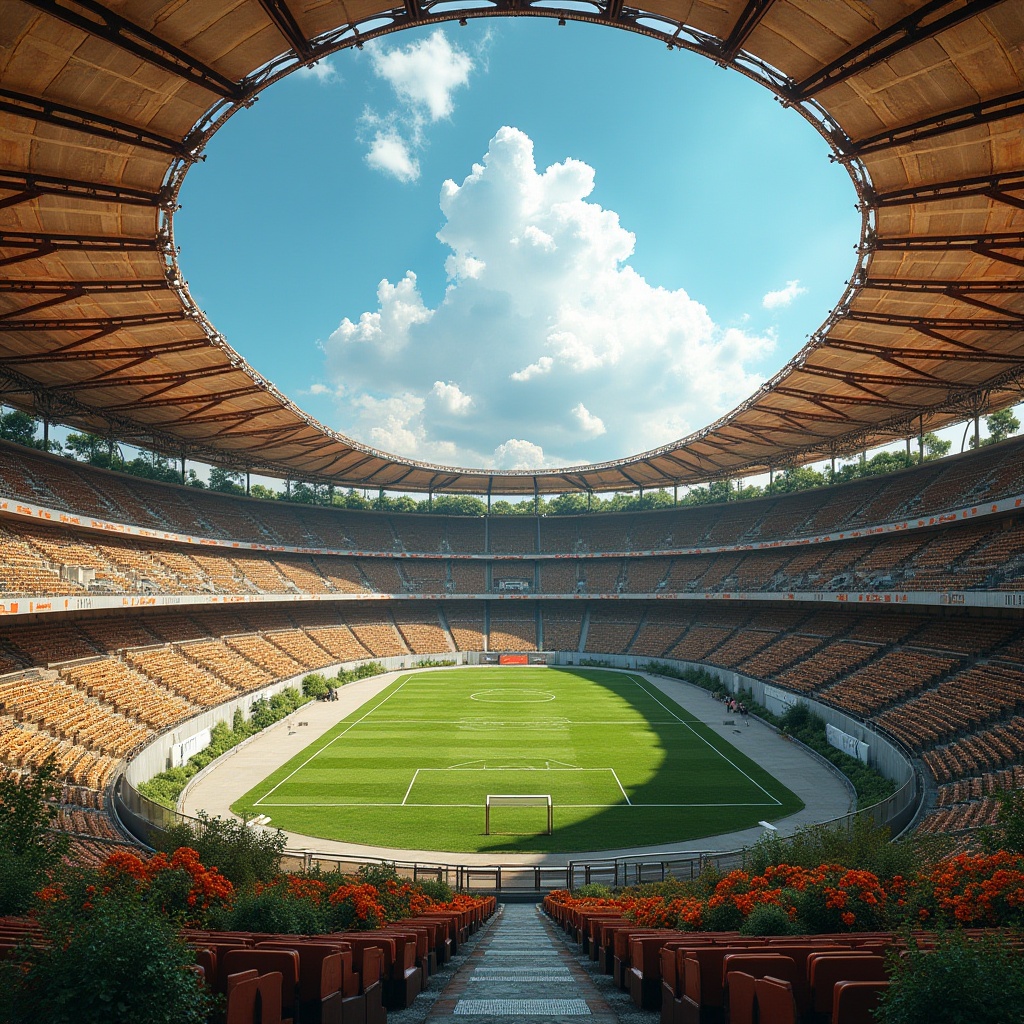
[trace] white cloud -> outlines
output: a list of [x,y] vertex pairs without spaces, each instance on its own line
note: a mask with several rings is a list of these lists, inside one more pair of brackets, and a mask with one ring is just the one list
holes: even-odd
[[473,405],[472,397],[463,393],[457,384],[450,382],[446,383],[439,380],[434,383],[431,394],[437,398],[444,409],[454,415],[465,415]]
[[770,310],[787,307],[798,297],[806,293],[807,289],[801,286],[798,280],[789,280],[784,288],[778,290],[770,291],[763,296],[762,303],[763,308]]
[[545,465],[545,456],[542,447],[525,440],[511,438],[495,448],[491,464],[495,469],[514,470],[535,468]]
[[339,81],[341,77],[336,68],[329,59],[323,59],[311,65],[299,67],[294,74],[300,78],[311,79],[324,85]]
[[550,372],[554,364],[553,358],[549,356],[541,356],[536,362],[531,364],[520,370],[510,373],[510,379],[519,382],[526,382],[533,378]]
[[439,29],[426,38],[411,43],[403,48],[386,49],[376,41],[365,46],[374,72],[389,83],[402,103],[412,108],[424,110],[434,122],[451,115],[453,107],[452,94],[458,89],[467,85],[475,64],[470,55],[451,43],[443,30]]
[[606,433],[606,426],[600,417],[593,415],[580,401],[570,412],[585,435],[592,437],[596,437]]
[[360,136],[372,131],[367,160],[369,165],[404,182],[416,181],[420,175],[420,164],[415,154],[426,146],[426,125],[450,117],[454,108],[453,93],[467,85],[476,65],[472,56],[451,42],[443,30],[439,29],[424,39],[414,41],[405,47],[387,48],[377,41],[366,44],[366,50],[374,73],[390,85],[395,95],[397,107],[382,115],[368,108],[360,120]]
[[[614,212],[586,200],[594,186],[594,169],[571,158],[541,170],[535,166],[531,139],[515,128],[500,128],[482,159],[459,184],[446,180],[439,196],[445,222],[437,236],[452,251],[444,263],[449,282],[440,302],[428,306],[411,271],[396,283],[380,282],[377,308],[343,321],[325,345],[328,379],[340,390],[337,427],[357,438],[391,436],[396,442],[408,436],[411,446],[394,446],[395,453],[417,457],[446,448],[458,464],[504,468],[598,461],[657,447],[703,426],[752,393],[763,379],[755,364],[773,348],[774,337],[716,325],[706,309],[684,291],[651,285],[628,264],[636,241]],[[409,415],[359,400],[367,394],[382,402],[392,397],[419,398],[422,404]],[[569,410],[567,394],[578,404]]]
[[409,143],[396,131],[376,132],[365,159],[372,168],[388,173],[403,183],[418,180],[420,173],[419,161],[411,155]]

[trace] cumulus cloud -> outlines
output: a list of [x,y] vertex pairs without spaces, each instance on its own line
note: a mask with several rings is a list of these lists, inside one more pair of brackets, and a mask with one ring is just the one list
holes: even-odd
[[[654,286],[628,265],[636,241],[614,212],[588,200],[594,186],[594,169],[572,157],[543,169],[536,167],[531,138],[513,127],[499,129],[482,158],[460,182],[445,181],[439,200],[445,221],[437,237],[451,250],[445,262],[448,284],[440,302],[427,304],[411,271],[396,283],[380,282],[377,308],[344,320],[325,344],[327,378],[338,388],[338,428],[358,438],[393,438],[396,453],[443,462],[437,453],[447,449],[457,464],[501,468],[552,466],[603,460],[664,444],[708,423],[754,391],[763,378],[754,366],[773,347],[773,336],[718,326],[704,307],[683,290]],[[401,395],[401,414],[385,403]]]
[[773,310],[787,307],[798,297],[806,293],[807,289],[801,286],[798,280],[789,280],[784,288],[778,290],[770,291],[763,296],[762,303],[763,308]]
[[431,393],[440,403],[445,410],[454,415],[465,415],[474,404],[471,396],[464,394],[458,385],[450,382],[435,381]]
[[367,109],[361,119],[361,132],[369,138],[368,165],[403,182],[416,181],[420,175],[420,166],[415,154],[426,145],[426,125],[450,117],[454,107],[454,93],[467,85],[476,65],[472,56],[451,42],[443,30],[438,29],[429,36],[402,47],[389,48],[376,41],[366,44],[366,50],[374,73],[388,84],[394,92],[397,106],[383,115],[372,109]]
[[389,174],[403,183],[418,180],[420,173],[419,161],[412,156],[409,143],[397,131],[376,131],[365,159],[372,168]]
[[513,381],[522,382],[528,381],[535,377],[548,373],[552,368],[554,364],[553,358],[549,356],[541,356],[536,362],[529,365],[520,370],[511,373],[510,377]]
[[600,436],[606,432],[605,424],[600,417],[593,415],[580,401],[570,412],[584,434],[591,437]]
[[444,31],[439,29],[424,39],[412,42],[408,46],[388,49],[377,43],[371,43],[366,46],[374,73],[389,83],[400,101],[410,107],[425,110],[432,122],[450,116],[453,108],[453,92],[467,84],[475,64],[470,55],[451,43]]
[[494,469],[511,470],[529,469],[544,466],[546,462],[543,448],[529,441],[511,438],[495,448],[490,464]]

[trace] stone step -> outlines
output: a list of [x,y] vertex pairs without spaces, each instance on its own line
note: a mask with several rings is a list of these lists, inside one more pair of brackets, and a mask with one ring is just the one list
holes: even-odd
[[[495,1021],[501,1024],[535,1024],[569,1022],[585,1018],[587,1024],[620,1024],[620,1019],[583,969],[574,951],[536,904],[511,903],[500,906],[497,918],[433,1004],[425,1024],[482,1024]],[[655,1014],[642,1015],[654,1022]]]

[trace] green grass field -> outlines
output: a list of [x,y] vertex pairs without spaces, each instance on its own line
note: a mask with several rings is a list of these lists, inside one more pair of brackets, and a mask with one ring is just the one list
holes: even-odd
[[[274,826],[308,835],[395,848],[461,852],[571,852],[690,841],[788,815],[804,806],[786,787],[638,675],[610,671],[491,667],[405,674],[233,804],[236,814],[268,814]],[[554,834],[545,836],[546,810],[541,807],[492,807],[490,836],[484,835],[484,805],[487,794],[551,794],[554,808]]]

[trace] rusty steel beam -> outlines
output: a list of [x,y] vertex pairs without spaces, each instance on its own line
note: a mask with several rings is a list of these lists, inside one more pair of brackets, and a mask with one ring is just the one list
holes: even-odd
[[950,295],[954,292],[959,294],[971,292],[994,293],[1017,293],[1024,292],[1024,279],[994,280],[996,279],[958,280],[952,283],[946,280],[910,279],[889,279],[869,278],[860,283],[860,287],[870,289],[913,292]]
[[260,4],[280,33],[299,57],[304,60],[308,60],[312,56],[313,48],[311,42],[302,31],[293,13],[288,6],[286,0],[259,0]]
[[48,320],[43,319],[15,320],[0,321],[0,330],[9,331],[58,331],[103,329],[113,331],[156,324],[178,322],[190,319],[183,309],[146,313],[118,317],[68,318]]
[[147,346],[143,349],[136,346],[113,349],[91,349],[85,350],[73,344],[58,350],[0,357],[0,366],[7,366],[37,363],[48,363],[79,361],[91,361],[101,359],[124,359],[147,352],[149,359],[172,353],[196,350],[208,347],[208,338],[172,342]]
[[[827,408],[833,405],[863,407],[863,406],[907,408],[914,408],[914,406],[897,402],[888,398],[866,398],[862,396],[836,395],[832,394],[824,395],[808,393],[796,388],[787,387],[773,389],[772,394],[776,393],[815,404],[822,405]],[[755,407],[760,410],[762,406]]]
[[[63,391],[74,392],[102,388],[108,389],[162,384],[182,376],[182,371],[162,372],[147,374],[132,374],[123,380],[116,376],[148,361],[154,357],[140,353],[115,368],[98,373],[93,376],[67,383],[49,386],[46,391],[59,393]],[[203,376],[203,371],[197,371],[191,376],[198,377]]]
[[[192,405],[197,404],[216,404],[234,398],[241,397],[262,392],[262,388],[258,385],[255,384],[212,394],[197,394],[163,398],[153,397],[145,398],[123,406],[105,407],[109,410],[124,411],[131,409],[141,410],[159,407]],[[167,388],[161,389],[160,394],[186,383],[191,379],[226,374],[234,371],[234,367],[227,366],[182,375],[177,383]]]
[[5,89],[0,89],[0,110],[31,120],[39,121],[103,138],[109,141],[146,148],[184,159],[189,155],[187,148],[178,140],[160,135],[144,128],[67,105]]
[[910,378],[856,371],[843,370],[835,368],[808,364],[804,364],[803,370],[813,375],[842,381],[853,387],[861,389],[876,398],[883,399],[886,404],[895,404],[888,402],[885,396],[873,391],[864,386],[870,384],[879,387],[921,387],[950,389],[955,383],[951,381],[939,381],[927,375],[921,375],[911,367],[904,367],[908,372],[916,375]]
[[[9,198],[19,202],[30,201],[45,195],[51,195],[96,202],[119,203],[137,206],[159,206],[162,200],[160,193],[124,186],[2,169],[0,173],[0,188],[15,191],[17,195]],[[12,201],[7,205],[16,205]]]
[[1003,189],[1017,190],[1024,189],[1024,171],[1016,170],[916,186],[875,194],[871,204],[878,208],[957,198],[980,196],[991,198],[1001,198]]
[[743,47],[750,35],[768,12],[776,0],[747,0],[745,7],[740,13],[729,34],[722,43],[721,50],[722,60],[727,63],[732,61]]
[[863,251],[932,251],[963,250],[978,251],[982,249],[1001,248],[1024,248],[1024,232],[997,232],[979,235],[896,236],[890,237],[876,236],[866,243]]
[[898,327],[927,327],[939,330],[1024,330],[1024,320],[1011,313],[1012,318],[999,320],[993,319],[926,317],[882,313],[853,309],[849,309],[839,322],[848,321]]
[[843,158],[859,158],[893,147],[921,141],[964,129],[992,123],[1024,114],[1024,90],[968,105],[878,133],[844,146]]
[[950,7],[952,0],[929,0],[912,13],[889,26],[849,50],[818,71],[792,86],[787,92],[787,98],[793,102],[802,101],[829,87],[873,67],[913,45],[943,32],[975,17],[991,7],[999,5],[1004,0],[968,0],[960,7],[945,14],[940,13]]
[[78,296],[91,293],[128,293],[168,289],[168,282],[162,278],[149,279],[95,280],[61,281],[42,279],[0,279],[0,293],[11,293],[40,294],[55,293]]
[[877,345],[842,339],[830,338],[826,347],[865,354],[876,355],[882,358],[939,360],[953,362],[985,362],[1006,363],[1024,366],[1024,354],[971,352],[960,350],[899,348]]
[[50,234],[27,232],[0,231],[0,247],[36,249],[48,251],[63,250],[96,251],[157,251],[159,247],[157,239],[149,237],[143,238],[119,236],[96,236],[72,234]]
[[47,299],[40,300],[23,307],[16,308],[0,315],[0,322],[18,316],[38,311],[42,309],[65,303],[81,297],[84,293],[81,289],[63,292]]
[[245,93],[241,86],[187,53],[108,9],[94,0],[74,0],[74,7],[86,10],[95,17],[89,17],[57,0],[23,0],[41,11],[82,31],[127,51],[147,62],[184,80],[236,102],[243,100]]

